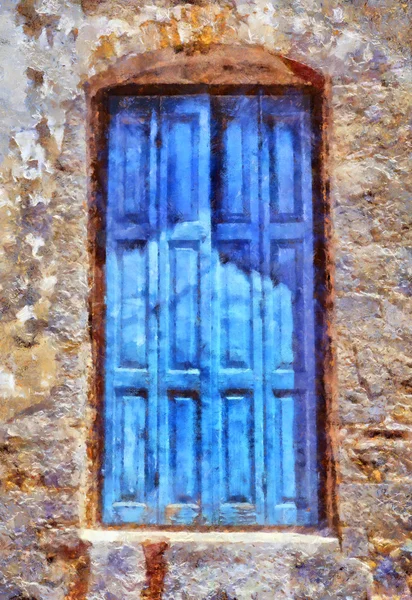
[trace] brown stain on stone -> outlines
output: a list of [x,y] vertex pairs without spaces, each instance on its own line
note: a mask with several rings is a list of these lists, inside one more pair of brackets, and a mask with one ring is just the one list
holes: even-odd
[[143,544],[143,548],[146,564],[146,585],[142,590],[140,596],[141,600],[161,600],[163,595],[165,577],[167,572],[167,565],[164,554],[168,548],[168,544],[164,541],[159,543],[147,543]]
[[48,562],[52,562],[56,559],[62,561],[69,566],[70,577],[67,586],[67,592],[64,597],[64,600],[86,600],[88,594],[91,568],[91,564],[89,552],[89,545],[81,540],[74,544],[62,544],[55,548],[46,546],[45,550],[48,551],[47,558]]
[[[45,151],[47,158],[51,161],[55,162],[59,158],[60,152],[55,139],[51,134],[47,118],[42,116],[42,119],[38,122],[36,126],[36,130],[38,134],[38,141]],[[37,71],[35,76],[36,78]]]
[[37,40],[45,27],[48,41],[52,46],[53,40],[52,31],[58,22],[60,18],[58,15],[45,14],[37,11],[37,4],[35,0],[21,0],[18,4],[16,8],[17,15],[23,20],[23,29],[25,34],[29,37],[36,39]]
[[84,552],[81,556],[76,559],[74,567],[74,575],[72,580],[69,585],[69,591],[64,600],[85,600],[87,597],[87,593],[89,588],[90,570],[90,558],[87,552]]
[[99,41],[99,44],[94,52],[93,57],[92,64],[102,59],[109,59],[116,55],[115,44],[117,40],[117,36],[113,33],[102,36]]
[[180,36],[178,30],[178,23],[175,18],[171,18],[170,23],[162,23],[159,25],[160,41],[160,48],[166,48],[170,46],[178,46],[181,42]]

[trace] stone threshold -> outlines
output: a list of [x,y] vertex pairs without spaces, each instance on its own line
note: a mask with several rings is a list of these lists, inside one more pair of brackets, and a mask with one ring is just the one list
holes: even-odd
[[107,529],[80,529],[78,534],[82,540],[94,544],[114,543],[118,542],[135,544],[165,542],[169,544],[179,544],[184,543],[193,544],[270,544],[274,549],[288,551],[301,550],[317,552],[321,549],[335,553],[340,551],[339,539],[335,537],[324,537],[319,535],[291,532],[259,532],[237,531],[230,532],[210,531],[206,532],[194,531],[167,531],[145,530],[131,530],[123,529],[119,530]]

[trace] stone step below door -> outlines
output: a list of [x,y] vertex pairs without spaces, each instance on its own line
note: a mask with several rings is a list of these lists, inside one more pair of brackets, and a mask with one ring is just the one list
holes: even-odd
[[90,568],[87,598],[93,600],[250,600],[366,600],[370,597],[371,575],[367,566],[358,559],[344,557],[337,539],[296,533],[236,532],[195,533],[187,532],[126,532],[112,531],[84,531],[82,537],[89,546]]

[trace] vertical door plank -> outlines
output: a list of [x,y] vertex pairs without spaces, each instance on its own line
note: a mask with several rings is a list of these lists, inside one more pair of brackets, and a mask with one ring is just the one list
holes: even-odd
[[110,107],[111,119],[109,131],[106,266],[106,368],[105,391],[105,438],[103,520],[107,522],[155,522],[154,484],[156,469],[156,446],[157,382],[153,386],[153,374],[156,370],[153,348],[157,343],[157,325],[153,307],[157,302],[156,242],[150,238],[150,227],[156,227],[156,217],[153,208],[156,199],[157,171],[154,144],[156,133],[156,100],[152,98],[112,98]]
[[[216,213],[214,217],[213,245],[216,273],[216,286],[212,319],[215,330],[214,367],[220,407],[215,414],[215,423],[221,430],[217,461],[220,471],[220,522],[242,525],[264,522],[263,478],[264,474],[263,439],[263,396],[262,317],[261,313],[262,283],[260,268],[260,205],[258,147],[258,101],[256,97],[219,96],[213,99],[214,128],[212,143],[219,153],[219,159],[215,158],[215,175],[213,197],[216,198]],[[232,495],[228,492],[235,481],[247,487],[241,492]],[[236,410],[240,411],[239,420],[235,418]],[[242,413],[248,409],[247,417]]]
[[[264,299],[265,320],[264,336],[266,425],[265,440],[267,485],[266,514],[268,523],[289,525],[315,523],[317,518],[317,486],[308,484],[316,471],[316,405],[314,391],[315,375],[314,356],[313,239],[312,226],[311,137],[308,105],[303,95],[288,98],[262,97],[262,149],[261,156],[263,205],[267,207],[263,223]],[[311,414],[311,441],[309,444],[307,416]]]
[[[178,97],[162,98],[161,105],[159,228],[159,309],[160,319],[159,342],[159,522],[167,524],[190,524],[194,522],[209,522],[211,515],[212,474],[210,466],[211,444],[210,341],[211,335],[210,312],[210,262],[211,256],[210,237],[211,225],[210,202],[210,144],[209,137],[210,97],[197,95],[192,97]],[[192,450],[183,451],[183,446],[178,444],[185,432],[181,428],[173,429],[173,415],[194,409],[198,398],[201,409],[200,425],[202,450],[200,464],[196,438],[189,437]],[[183,481],[191,481],[194,486],[191,494],[182,494]],[[196,455],[196,474],[191,468]],[[171,430],[175,432],[171,439],[169,434]],[[201,486],[196,483],[200,478]]]

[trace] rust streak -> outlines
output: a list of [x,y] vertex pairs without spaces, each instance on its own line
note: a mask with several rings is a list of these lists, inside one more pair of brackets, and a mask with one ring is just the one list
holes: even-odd
[[164,554],[168,547],[167,542],[162,542],[154,544],[152,543],[143,544],[143,548],[145,556],[146,566],[146,584],[141,593],[141,600],[161,600],[163,595],[164,585],[164,581],[167,570],[167,565]]

